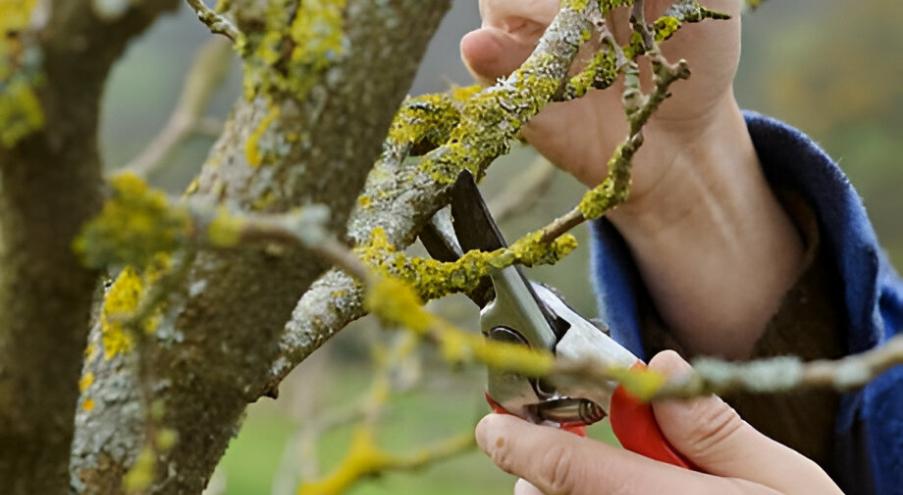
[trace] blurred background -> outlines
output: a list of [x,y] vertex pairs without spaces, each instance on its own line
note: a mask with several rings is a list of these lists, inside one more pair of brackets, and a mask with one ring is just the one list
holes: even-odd
[[[792,2],[771,2],[745,19],[744,54],[736,87],[741,106],[775,116],[811,134],[843,167],[861,193],[883,245],[897,266],[903,266],[903,226],[898,215],[903,209],[903,83],[903,33],[903,10],[895,0],[796,0]],[[299,481],[327,473],[346,451],[355,414],[373,376],[371,343],[390,341],[393,337],[367,318],[353,325],[298,369],[282,387],[280,399],[255,404],[217,472],[209,492],[232,495],[291,494]],[[131,162],[162,128],[174,106],[197,49],[211,36],[186,8],[158,23],[143,39],[133,45],[116,68],[104,99],[102,141],[106,162],[113,168]],[[385,408],[378,434],[380,444],[395,452],[411,452],[434,441],[469,430],[486,411],[482,397],[483,375],[480,369],[452,369],[427,351],[397,364],[393,380],[398,390]],[[399,493],[460,494],[509,494],[514,480],[493,468],[482,455],[473,452],[416,472],[391,474],[359,485],[350,492],[356,495]],[[477,0],[457,0],[432,45],[411,94],[444,90],[452,83],[469,84],[469,78],[458,57],[458,39],[479,24]],[[543,224],[577,203],[583,188],[572,179],[557,173],[532,207],[506,220],[502,226],[509,240]],[[531,275],[559,287],[573,306],[586,314],[593,314],[594,304],[587,268],[588,249],[586,244],[557,267],[532,270]],[[213,137],[198,134],[173,151],[153,178],[156,184],[177,194],[199,170]],[[536,160],[531,149],[519,147],[493,167],[484,186],[489,197]],[[225,117],[241,86],[238,64],[234,63],[211,105],[212,126]],[[434,304],[435,310],[463,325],[476,328],[476,312],[465,298],[452,297]],[[604,424],[593,434],[608,440]]]

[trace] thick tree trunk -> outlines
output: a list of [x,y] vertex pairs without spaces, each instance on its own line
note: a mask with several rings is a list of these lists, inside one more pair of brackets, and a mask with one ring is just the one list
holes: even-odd
[[[348,49],[301,99],[298,94],[276,93],[240,100],[202,172],[193,198],[246,209],[280,212],[312,203],[328,204],[332,211],[331,228],[341,233],[368,172],[377,156],[391,118],[408,88],[431,36],[448,6],[448,0],[349,0],[345,12],[343,37]],[[142,354],[151,373],[149,385],[163,409],[162,425],[178,432],[178,441],[170,451],[159,454],[148,493],[200,493],[237,428],[246,405],[256,400],[277,357],[279,336],[297,300],[326,266],[307,252],[250,252],[200,253],[194,261],[180,296],[170,304]],[[146,417],[141,405],[134,353],[121,353],[108,359],[101,352],[86,365],[95,381],[82,399],[92,401],[93,408],[80,410],[73,450],[72,479],[78,493],[120,493],[123,474],[127,472],[146,443]],[[268,157],[263,163],[248,163],[261,153]],[[92,339],[101,340],[96,330]]]
[[50,4],[47,24],[23,42],[40,55],[43,83],[35,86],[46,125],[7,147],[0,145],[0,261],[4,270],[0,276],[0,494],[61,494],[69,492],[67,470],[78,389],[78,383],[96,275],[80,265],[70,246],[81,224],[95,213],[100,203],[101,169],[96,137],[99,102],[108,70],[132,36],[142,31],[159,13],[176,5],[176,0],[149,0],[128,10],[121,18],[107,22],[92,16],[91,0],[60,0]]

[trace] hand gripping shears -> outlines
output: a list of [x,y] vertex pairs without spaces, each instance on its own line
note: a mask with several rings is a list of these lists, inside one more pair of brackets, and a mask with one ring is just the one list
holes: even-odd
[[[616,382],[608,381],[590,385],[576,385],[572,382],[556,384],[551,379],[537,379],[489,369],[487,399],[495,411],[512,414],[536,423],[554,425],[585,435],[585,427],[608,416],[614,433],[624,448],[653,459],[686,468],[694,467],[670,445],[659,428],[650,405],[636,400]],[[535,349],[543,349],[563,358],[576,360],[595,359],[608,365],[627,369],[646,366],[642,361],[607,335],[605,331],[570,308],[554,290],[528,280],[517,265],[494,272],[468,295],[481,309],[480,325],[483,334],[488,339],[519,344]],[[490,251],[505,247],[506,243],[487,207],[471,174],[463,171],[452,189],[451,207],[438,212],[420,237],[431,256],[442,261],[454,261],[468,250]]]

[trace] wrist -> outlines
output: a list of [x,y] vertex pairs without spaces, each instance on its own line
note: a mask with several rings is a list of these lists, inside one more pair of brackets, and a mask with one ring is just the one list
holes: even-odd
[[622,230],[659,232],[664,228],[680,228],[704,211],[703,198],[718,203],[747,196],[743,192],[762,177],[757,156],[741,112],[731,92],[705,113],[689,121],[662,120],[653,118],[645,130],[645,143],[634,159],[634,186],[628,201],[610,214],[609,218]]
[[786,292],[797,278],[803,252],[801,239],[791,221],[777,200],[762,172],[756,152],[739,109],[732,101],[710,120],[711,125],[692,139],[682,140],[674,134],[658,134],[656,129],[646,138],[659,140],[660,144],[638,159],[637,169],[655,164],[644,161],[666,158],[671,153],[669,167],[658,167],[660,176],[609,217],[627,241],[658,312],[689,352],[743,357],[752,349]]

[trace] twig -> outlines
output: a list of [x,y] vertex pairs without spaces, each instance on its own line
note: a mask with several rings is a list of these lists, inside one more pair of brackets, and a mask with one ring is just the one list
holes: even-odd
[[228,19],[224,16],[210,8],[205,4],[204,0],[186,0],[189,5],[197,14],[198,19],[206,25],[212,33],[224,35],[231,40],[233,44],[237,43],[242,39],[243,35],[239,29]]
[[470,432],[447,439],[433,446],[408,455],[395,455],[377,448],[372,430],[361,428],[355,432],[350,449],[345,460],[330,476],[321,481],[302,485],[297,495],[336,495],[342,493],[354,483],[363,478],[391,471],[406,471],[419,469],[425,466],[470,451],[475,445],[473,436]]
[[556,175],[556,169],[548,160],[542,157],[537,157],[531,165],[525,170],[517,173],[517,179],[509,183],[504,189],[491,199],[489,208],[497,222],[502,223],[517,215],[529,210],[534,207],[541,197],[551,186]]
[[215,131],[221,130],[221,124],[204,116],[217,89],[221,84],[229,70],[232,53],[229,43],[219,38],[212,38],[200,46],[191,69],[185,80],[179,101],[162,130],[125,168],[143,177],[149,177],[163,165],[175,148],[196,132],[210,135]]
[[735,363],[705,358],[693,361],[694,369],[689,375],[672,380],[654,395],[654,399],[677,398],[687,398],[710,394],[727,394],[739,392],[766,393],[778,393],[793,390],[824,388],[845,391],[863,386],[893,367],[903,365],[903,336],[898,335],[880,347],[838,360],[819,360],[806,363],[795,357],[781,357],[742,363]]

